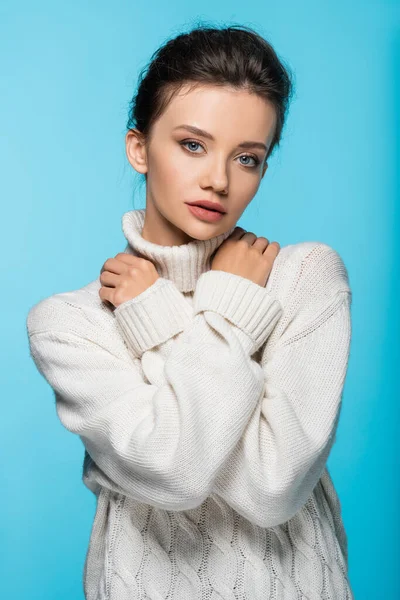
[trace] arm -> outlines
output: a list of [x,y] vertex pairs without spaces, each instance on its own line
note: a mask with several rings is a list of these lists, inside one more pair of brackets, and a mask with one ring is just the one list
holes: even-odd
[[170,342],[176,339],[177,335],[186,329],[193,320],[193,310],[189,303],[171,280],[160,277],[152,285],[139,295],[121,304],[112,311],[123,339],[135,357],[140,358],[147,351],[158,346],[170,348]]
[[[206,303],[209,308],[192,318],[173,346],[164,366],[164,381],[159,385],[145,383],[134,364],[113,350],[113,339],[105,340],[94,314],[70,305],[57,295],[41,301],[29,313],[27,323],[31,353],[38,368],[55,392],[58,417],[68,430],[80,436],[88,453],[98,466],[123,493],[140,501],[165,509],[181,510],[198,506],[209,493],[210,485],[219,469],[237,443],[250,416],[263,391],[264,379],[262,367],[250,358],[269,335],[281,314],[281,304],[263,288],[249,280],[227,273],[213,271],[212,276],[218,286],[212,291],[206,278],[196,287],[196,306]],[[152,315],[152,320],[139,322],[133,318],[138,307],[143,308],[139,296],[126,304],[123,318],[120,322],[126,335],[131,336],[133,330],[138,349],[153,343],[154,322],[158,333],[165,328],[163,309]],[[176,299],[175,288],[164,279],[163,296],[170,308]],[[143,292],[142,301],[149,300],[156,289]],[[141,325],[144,331],[141,337],[136,334]],[[164,332],[158,340],[165,338]]]
[[[216,477],[211,491],[219,495],[238,512],[253,523],[263,527],[271,527],[286,522],[305,504],[322,474],[336,435],[349,356],[351,336],[351,292],[347,284],[344,266],[339,256],[330,249],[325,254],[314,276],[311,269],[305,269],[305,284],[293,293],[292,311],[286,322],[278,323],[283,332],[275,344],[267,344],[263,351],[261,362],[265,376],[265,388],[261,400],[253,413],[241,438]],[[303,301],[304,310],[295,314],[294,306]]]

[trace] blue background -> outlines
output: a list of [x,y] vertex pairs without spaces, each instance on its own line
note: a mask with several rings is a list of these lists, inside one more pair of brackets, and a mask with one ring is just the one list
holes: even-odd
[[399,564],[399,324],[400,2],[349,1],[223,2],[135,2],[12,2],[3,0],[0,9],[1,94],[0,99],[1,138],[2,258],[1,264],[2,398],[3,414],[0,423],[0,450],[2,454],[1,535],[2,597],[12,600],[83,600],[82,573],[96,501],[80,480],[84,445],[58,422],[52,391],[37,371],[29,355],[25,324],[28,308],[48,295],[81,287],[97,277],[104,260],[125,248],[120,216],[127,210],[144,207],[145,190],[125,157],[124,138],[129,101],[136,88],[138,74],[159,44],[204,20],[214,25],[245,24],[267,37],[295,72],[296,90],[280,149],[275,152],[260,189],[238,224],[260,235],[271,235],[283,245],[306,240],[320,240],[336,248],[347,266],[353,293],[353,338],[339,429],[328,463],[340,499],[349,543],[349,575],[357,600],[398,599],[400,595]]

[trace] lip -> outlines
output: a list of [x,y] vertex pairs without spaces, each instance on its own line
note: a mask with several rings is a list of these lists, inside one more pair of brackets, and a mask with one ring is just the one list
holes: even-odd
[[193,215],[202,221],[213,223],[218,221],[222,219],[225,213],[214,211],[208,210],[200,206],[189,204],[187,202],[188,208]]
[[201,200],[197,201],[187,202],[188,205],[194,206],[199,206],[208,209],[215,210],[223,214],[227,213],[226,212],[223,206],[219,203],[213,202],[206,200]]

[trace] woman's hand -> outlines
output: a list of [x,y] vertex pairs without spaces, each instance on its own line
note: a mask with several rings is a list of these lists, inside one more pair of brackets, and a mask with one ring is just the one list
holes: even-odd
[[212,270],[220,270],[235,274],[247,278],[261,286],[264,287],[268,279],[273,266],[274,261],[280,250],[280,245],[276,241],[269,243],[268,239],[263,237],[257,237],[253,232],[246,232],[242,227],[237,227],[232,233],[218,248],[214,255],[211,267]]
[[103,265],[100,274],[100,280],[103,285],[99,290],[99,295],[102,300],[110,302],[115,308],[124,302],[137,296],[153,284],[160,277],[154,265],[150,260],[124,253],[119,253],[113,258],[107,259]]

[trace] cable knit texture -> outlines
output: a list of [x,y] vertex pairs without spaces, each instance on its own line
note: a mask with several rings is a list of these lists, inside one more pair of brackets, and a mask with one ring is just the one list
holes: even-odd
[[353,600],[348,574],[347,539],[341,516],[341,506],[326,464],[335,439],[349,357],[351,334],[351,294],[347,270],[338,252],[322,242],[303,242],[281,247],[265,287],[232,273],[211,269],[212,254],[235,228],[206,241],[195,240],[180,246],[162,246],[143,239],[144,209],[124,213],[121,226],[128,243],[124,251],[153,261],[160,277],[146,291],[113,309],[99,299],[100,278],[77,290],[54,294],[31,307],[26,322],[31,355],[37,367],[55,393],[57,415],[67,430],[78,435],[84,444],[83,483],[96,495],[96,509],[83,574],[83,586],[86,600]]

